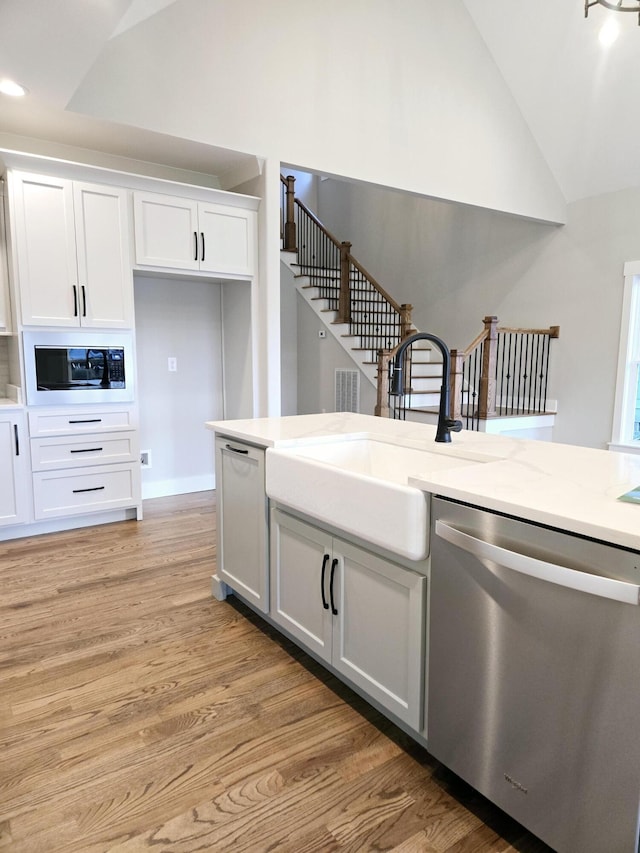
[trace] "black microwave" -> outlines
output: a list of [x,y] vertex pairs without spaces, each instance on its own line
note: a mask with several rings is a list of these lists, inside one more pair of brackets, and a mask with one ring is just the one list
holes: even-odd
[[131,335],[127,333],[87,333],[75,332],[26,332],[23,336],[26,384],[26,397],[28,405],[133,401],[134,374]]

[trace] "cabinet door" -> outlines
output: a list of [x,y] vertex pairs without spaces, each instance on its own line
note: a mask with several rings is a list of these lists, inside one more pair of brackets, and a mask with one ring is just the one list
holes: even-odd
[[198,208],[199,231],[203,237],[201,246],[200,269],[221,274],[226,273],[249,275],[253,274],[254,246],[254,230],[255,212],[218,204],[207,204],[199,203]]
[[202,238],[198,228],[197,202],[156,193],[135,192],[134,197],[134,219],[136,264],[161,267],[198,270]]
[[332,642],[332,615],[329,603],[329,588],[332,562],[331,549],[331,538],[328,534],[277,509],[273,508],[271,530],[271,617],[299,642],[313,651],[320,657],[330,663]]
[[218,533],[218,572],[220,579],[262,611],[269,612],[268,571],[267,500],[265,490],[265,479],[264,450],[234,440],[217,437],[216,442],[216,478]]
[[79,326],[79,295],[77,273],[72,185],[69,181],[23,173],[12,173],[11,178],[12,195],[14,206],[14,227],[22,318],[24,325]]
[[3,199],[0,199],[0,335],[10,334],[12,330],[12,326],[10,314],[9,289],[8,264],[7,257],[6,234]]
[[25,451],[26,447],[25,432],[23,426],[23,416],[19,415],[0,415],[0,493],[0,526],[20,523],[26,520],[26,488],[27,476]]
[[73,183],[77,250],[80,322],[83,326],[105,328],[129,328],[133,326],[133,284],[129,250],[129,237],[126,190],[107,186]]
[[418,731],[421,727],[424,659],[424,623],[426,578],[336,538],[334,542],[334,556],[339,556],[339,571],[333,587],[338,613],[334,618],[333,666],[380,704]]

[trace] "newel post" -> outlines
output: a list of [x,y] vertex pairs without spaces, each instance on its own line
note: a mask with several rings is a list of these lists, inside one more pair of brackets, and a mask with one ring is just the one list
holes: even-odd
[[496,415],[496,372],[498,335],[497,328],[498,318],[494,316],[488,316],[483,319],[486,335],[484,343],[478,405],[478,415],[482,420]]
[[295,213],[295,176],[287,176],[285,180],[286,182],[286,217],[284,226],[283,245],[284,250],[289,251],[297,251]]
[[349,323],[351,319],[350,284],[350,252],[352,245],[349,241],[343,241],[340,246],[340,283],[338,313],[337,321],[341,323]]
[[375,416],[388,418],[390,416],[389,399],[389,366],[391,359],[391,350],[387,350],[379,349],[378,354],[377,399],[374,412]]
[[450,352],[450,406],[449,417],[455,419],[459,420],[463,418],[462,409],[463,368],[464,358],[464,354],[453,348]]
[[401,342],[411,334],[412,326],[412,318],[411,318],[413,306],[410,304],[401,304],[400,308]]

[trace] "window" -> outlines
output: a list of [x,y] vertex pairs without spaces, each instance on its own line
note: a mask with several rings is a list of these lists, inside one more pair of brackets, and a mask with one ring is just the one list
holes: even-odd
[[640,453],[640,262],[625,263],[625,278],[617,378],[613,433],[610,448]]

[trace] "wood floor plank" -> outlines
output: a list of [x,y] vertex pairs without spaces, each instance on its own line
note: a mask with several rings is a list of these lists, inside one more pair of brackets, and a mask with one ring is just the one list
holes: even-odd
[[542,844],[442,768],[424,750],[241,603],[214,601],[209,591],[216,558],[215,494],[210,492],[144,502],[145,519],[0,543],[0,750],[0,850],[15,853],[210,853],[361,853],[367,851],[415,853],[550,853]]

